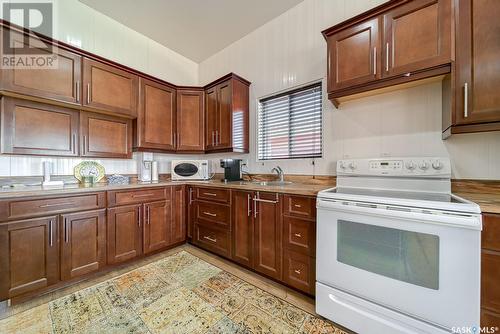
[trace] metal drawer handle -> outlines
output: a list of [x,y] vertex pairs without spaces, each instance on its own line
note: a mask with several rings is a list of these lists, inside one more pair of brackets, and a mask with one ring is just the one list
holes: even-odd
[[216,217],[218,215],[213,213],[207,212],[203,212],[203,214],[208,215],[214,217]]
[[302,205],[298,204],[293,205],[298,208],[301,208],[301,206]]
[[389,70],[389,43],[386,43],[386,72],[390,71]]
[[377,73],[377,49],[375,46],[373,49],[373,74],[376,75]]
[[147,197],[155,195],[153,193],[149,193],[147,194],[137,195],[133,195],[134,198],[139,197]]
[[464,118],[467,118],[468,116],[468,85],[467,81],[464,85]]
[[53,219],[51,219],[49,223],[49,244],[51,248],[53,245]]
[[216,243],[217,241],[217,239],[216,238],[212,238],[208,236],[204,236],[203,238],[212,242]]
[[75,83],[76,89],[76,102],[80,102],[80,81],[76,81]]
[[65,205],[72,205],[75,203],[73,202],[61,202],[63,203],[48,204],[40,205],[39,208],[44,208],[60,206]]
[[250,217],[251,215],[251,210],[252,212],[251,205],[251,198],[250,194],[247,194],[247,216]]
[[217,194],[213,193],[205,193],[207,192],[203,193],[204,195],[211,196],[217,196]]
[[297,274],[301,274],[301,270],[295,270],[293,271]]
[[64,237],[65,243],[68,243],[69,241],[69,234],[67,218],[64,218]]
[[295,233],[294,236],[301,238],[303,236],[299,233]]

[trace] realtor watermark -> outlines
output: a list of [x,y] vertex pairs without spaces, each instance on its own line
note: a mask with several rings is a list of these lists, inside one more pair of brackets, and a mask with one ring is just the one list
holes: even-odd
[[488,327],[486,326],[481,327],[471,326],[465,326],[461,327],[452,327],[452,329],[451,333],[454,334],[489,334],[500,333],[499,331],[499,327],[495,326]]
[[38,34],[52,38],[54,34],[54,4],[50,1],[39,1],[33,0],[29,2],[23,1],[12,1],[6,2],[2,1],[2,19],[14,25],[12,29],[3,29],[2,35],[0,68],[5,69],[54,69],[58,67],[58,59],[56,47],[54,44],[44,41]]

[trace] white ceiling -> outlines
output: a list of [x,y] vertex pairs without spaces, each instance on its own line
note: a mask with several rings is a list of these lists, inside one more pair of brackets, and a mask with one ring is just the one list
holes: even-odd
[[304,0],[150,0],[146,1],[128,0],[80,0],[81,2],[173,50],[180,54],[197,62],[201,62],[262,25],[303,1]]

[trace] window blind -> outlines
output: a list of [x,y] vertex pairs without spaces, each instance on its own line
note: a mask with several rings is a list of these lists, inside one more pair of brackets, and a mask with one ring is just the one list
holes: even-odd
[[258,117],[258,160],[301,158],[314,158],[322,156],[322,91],[321,82],[315,84],[259,100]]

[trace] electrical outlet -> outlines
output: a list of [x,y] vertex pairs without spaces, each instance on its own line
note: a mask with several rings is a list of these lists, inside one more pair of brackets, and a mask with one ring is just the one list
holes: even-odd
[[241,162],[242,166],[247,166],[248,168],[248,159],[242,159],[242,164]]

